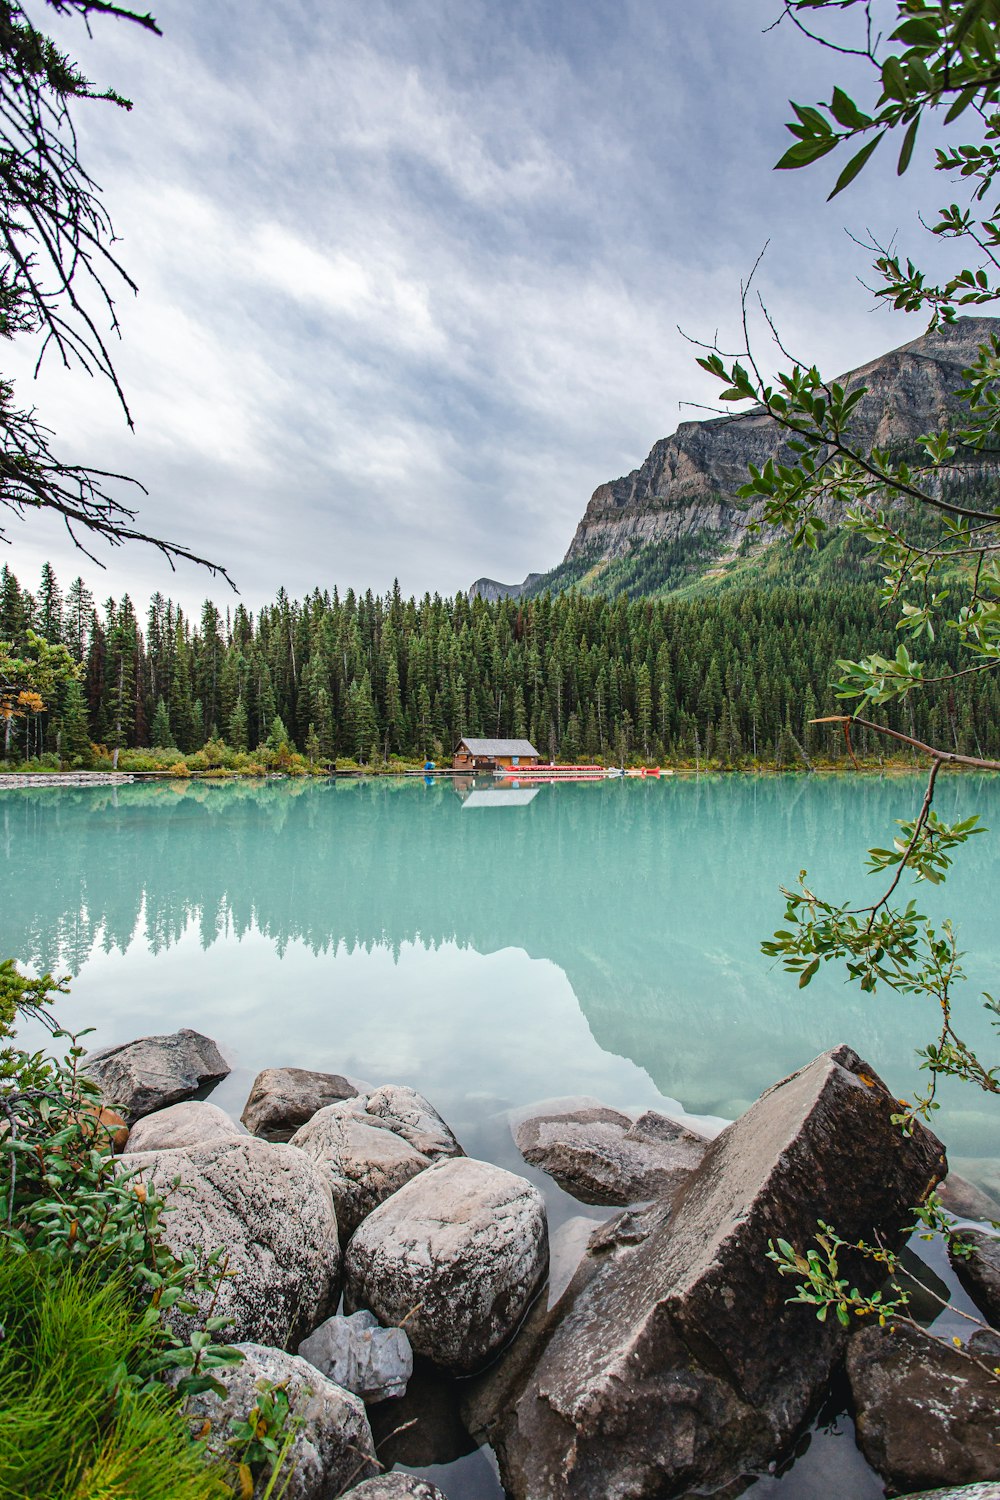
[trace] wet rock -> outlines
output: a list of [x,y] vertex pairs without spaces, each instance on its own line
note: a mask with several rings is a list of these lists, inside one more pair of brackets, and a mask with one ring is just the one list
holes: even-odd
[[952,1487],[930,1491],[923,1491],[918,1495],[911,1496],[909,1500],[1000,1500],[1000,1483],[987,1482],[968,1486]]
[[[329,1500],[355,1481],[372,1475],[377,1469],[373,1439],[362,1401],[329,1380],[305,1360],[273,1348],[250,1343],[236,1345],[245,1357],[240,1365],[217,1372],[228,1390],[225,1399],[210,1391],[189,1398],[190,1416],[211,1422],[208,1449],[219,1456],[232,1457],[225,1445],[231,1422],[245,1419],[257,1402],[259,1381],[286,1386],[292,1417],[301,1422],[288,1456],[287,1469],[282,1472],[283,1500]],[[253,1493],[262,1494],[269,1477],[264,1476]]]
[[443,1492],[430,1482],[417,1476],[401,1473],[389,1473],[365,1481],[347,1492],[361,1500],[448,1500]]
[[491,1164],[464,1157],[436,1162],[378,1207],[357,1230],[345,1255],[345,1306],[370,1308],[384,1325],[405,1325],[414,1352],[455,1373],[468,1373],[481,1367],[510,1339],[544,1278],[549,1258],[544,1204],[536,1188],[526,1180]]
[[321,1108],[364,1092],[367,1086],[341,1075],[296,1068],[272,1068],[261,1071],[255,1079],[241,1116],[242,1122],[252,1134],[271,1141],[286,1141]]
[[82,1071],[100,1088],[105,1101],[119,1110],[130,1125],[143,1116],[192,1096],[202,1087],[226,1077],[230,1070],[214,1042],[198,1032],[185,1028],[171,1034],[152,1036],[91,1052],[82,1062]]
[[[163,1238],[174,1252],[223,1249],[229,1274],[219,1284],[214,1312],[234,1319],[226,1337],[284,1347],[294,1346],[336,1306],[340,1257],[336,1216],[328,1184],[313,1162],[290,1145],[266,1143],[248,1135],[214,1143],[127,1156],[123,1161],[164,1196]],[[210,1293],[195,1299],[207,1314]],[[186,1330],[189,1320],[177,1315],[174,1325]]]
[[600,1105],[571,1108],[567,1111],[541,1113],[521,1118],[511,1126],[515,1141],[526,1161],[551,1175],[562,1188],[582,1202],[597,1205],[621,1205],[668,1195],[673,1192],[700,1162],[710,1142],[660,1113],[648,1111],[636,1121],[616,1110]]
[[143,1117],[131,1129],[125,1150],[127,1154],[154,1150],[180,1148],[192,1145],[232,1139],[242,1134],[239,1128],[225,1112],[211,1103],[198,1101],[184,1101]]
[[962,1254],[954,1242],[949,1247],[949,1255],[953,1269],[962,1285],[989,1322],[1000,1329],[1000,1237],[981,1230],[962,1229],[957,1237],[963,1246],[971,1246],[970,1254]]
[[[505,1489],[516,1500],[641,1500],[700,1487],[721,1487],[746,1470],[764,1467],[782,1451],[828,1378],[845,1339],[835,1321],[821,1325],[810,1308],[787,1305],[788,1286],[766,1259],[768,1240],[781,1236],[800,1246],[810,1244],[819,1218],[835,1223],[847,1240],[871,1239],[876,1227],[889,1244],[897,1243],[913,1203],[921,1201],[945,1169],[941,1144],[921,1127],[908,1139],[890,1122],[899,1104],[863,1061],[841,1046],[775,1086],[717,1138],[670,1206],[663,1202],[597,1232],[567,1292],[552,1313],[526,1379],[510,1390],[485,1433],[497,1449]],[[841,1270],[853,1283],[874,1291],[873,1267],[848,1255]]]
[[375,1317],[365,1309],[346,1317],[336,1316],[326,1320],[299,1345],[298,1353],[337,1384],[359,1396],[366,1403],[403,1397],[413,1369],[413,1357],[405,1331],[400,1328],[382,1328]]
[[431,1165],[431,1160],[394,1131],[378,1116],[370,1116],[351,1099],[321,1109],[294,1134],[289,1144],[304,1152],[323,1172],[333,1195],[342,1243],[346,1244],[358,1225],[380,1204]]
[[1000,1203],[987,1192],[952,1170],[937,1189],[938,1195],[947,1211],[956,1217],[973,1220],[988,1221],[1000,1219]]
[[847,1367],[856,1414],[856,1438],[866,1459],[893,1488],[904,1493],[946,1485],[1000,1479],[1000,1408],[997,1382],[960,1350],[943,1345],[901,1324],[893,1330],[872,1326],[855,1333],[848,1344]]

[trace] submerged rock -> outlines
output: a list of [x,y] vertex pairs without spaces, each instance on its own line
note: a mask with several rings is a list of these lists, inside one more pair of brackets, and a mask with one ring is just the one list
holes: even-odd
[[547,1227],[543,1200],[535,1187],[524,1179],[485,1162],[463,1157],[431,1165],[376,1209],[355,1232],[345,1256],[345,1306],[370,1308],[384,1325],[404,1325],[414,1351],[453,1373],[468,1373],[482,1367],[511,1337],[545,1277],[548,1261]]
[[855,1333],[848,1344],[847,1367],[856,1414],[857,1441],[866,1459],[894,1489],[906,1493],[942,1485],[1000,1479],[1000,1385],[961,1350],[942,1345],[902,1324],[892,1330],[872,1326]]
[[388,1473],[365,1481],[347,1492],[361,1500],[448,1500],[443,1491],[429,1481],[414,1475],[402,1473]]
[[[330,1190],[322,1174],[303,1153],[287,1145],[266,1143],[248,1135],[225,1141],[133,1155],[123,1160],[164,1196],[167,1207],[162,1220],[163,1238],[173,1252],[225,1250],[228,1272],[215,1293],[214,1313],[234,1319],[226,1337],[284,1347],[295,1345],[331,1311],[337,1300],[340,1255],[336,1216]],[[214,1294],[196,1296],[202,1315],[207,1314]],[[171,1319],[182,1331],[193,1325],[181,1314]]]
[[382,1328],[375,1317],[365,1309],[347,1317],[335,1316],[326,1320],[299,1345],[298,1353],[337,1384],[372,1403],[404,1396],[413,1368],[413,1356],[405,1331],[400,1328]]
[[982,1221],[1000,1220],[1000,1202],[974,1183],[952,1171],[938,1187],[938,1195],[946,1211],[959,1218]]
[[345,1245],[359,1223],[376,1207],[434,1161],[465,1154],[449,1128],[425,1098],[412,1089],[394,1085],[388,1085],[320,1109],[292,1138],[290,1143],[305,1151],[327,1174],[337,1207],[342,1241]]
[[1000,1328],[1000,1237],[980,1230],[962,1229],[957,1236],[962,1245],[971,1246],[971,1253],[962,1254],[954,1243],[948,1246],[952,1266],[961,1284],[986,1318],[995,1327]]
[[261,1071],[256,1077],[241,1115],[242,1122],[252,1134],[273,1141],[286,1141],[321,1108],[365,1092],[367,1086],[341,1075],[296,1068],[272,1068]]
[[[748,1469],[764,1467],[781,1452],[828,1378],[846,1338],[834,1320],[820,1324],[811,1308],[787,1305],[789,1286],[766,1258],[769,1240],[781,1236],[798,1246],[810,1245],[820,1218],[834,1223],[847,1240],[871,1239],[876,1227],[889,1244],[895,1244],[914,1204],[922,1200],[945,1170],[943,1147],[921,1126],[907,1139],[890,1121],[899,1104],[866,1064],[847,1047],[838,1047],[775,1086],[715,1140],[670,1207],[664,1202],[596,1233],[574,1279],[493,1414],[485,1433],[497,1449],[505,1489],[514,1500],[646,1500],[691,1488],[720,1488]],[[878,1284],[870,1264],[847,1255],[841,1272],[871,1291]]]
[[[209,1421],[208,1450],[220,1457],[233,1457],[226,1444],[231,1422],[246,1419],[257,1402],[261,1381],[284,1386],[287,1391],[292,1419],[300,1423],[279,1482],[284,1500],[327,1500],[342,1493],[354,1480],[365,1478],[378,1470],[373,1441],[363,1402],[328,1379],[306,1361],[281,1350],[252,1343],[237,1344],[244,1358],[240,1365],[217,1372],[228,1390],[225,1399],[210,1391],[188,1398],[190,1415]],[[263,1476],[253,1494],[262,1494],[269,1477]]]
[[226,1077],[230,1070],[213,1040],[191,1029],[184,1028],[174,1033],[147,1037],[88,1053],[80,1068],[101,1090],[105,1102],[120,1110],[130,1125],[140,1117],[192,1096],[202,1087]]
[[185,1101],[154,1112],[142,1118],[132,1127],[125,1149],[126,1154],[156,1150],[177,1148],[229,1139],[243,1135],[238,1127],[224,1111],[211,1103],[198,1101]]
[[511,1126],[515,1142],[526,1161],[549,1174],[567,1192],[583,1202],[595,1205],[624,1205],[671,1194],[699,1164],[710,1142],[660,1113],[648,1111],[634,1122],[628,1115],[602,1105],[587,1105],[554,1112],[547,1111],[522,1117]]

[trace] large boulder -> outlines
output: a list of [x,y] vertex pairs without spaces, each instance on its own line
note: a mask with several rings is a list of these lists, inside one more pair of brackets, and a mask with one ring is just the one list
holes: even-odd
[[299,1354],[337,1384],[357,1395],[368,1404],[403,1397],[413,1369],[413,1356],[406,1333],[402,1328],[382,1328],[375,1317],[365,1309],[347,1317],[335,1316],[328,1319],[299,1344]]
[[105,1101],[120,1110],[130,1125],[138,1118],[192,1096],[201,1088],[227,1076],[230,1070],[213,1040],[191,1029],[184,1028],[174,1033],[147,1037],[91,1052],[82,1060],[81,1069],[100,1089]]
[[949,1253],[953,1269],[966,1291],[991,1324],[1000,1329],[1000,1237],[980,1230],[962,1229],[949,1247]]
[[[197,1298],[203,1316],[215,1297],[214,1313],[234,1319],[227,1337],[282,1347],[294,1346],[336,1306],[340,1257],[336,1215],[328,1184],[313,1162],[290,1145],[266,1143],[248,1135],[203,1145],[127,1156],[123,1162],[166,1198],[162,1223],[164,1240],[175,1253],[224,1250],[227,1273],[214,1293]],[[190,1326],[181,1315],[173,1319],[181,1329]]]
[[434,1161],[464,1155],[451,1130],[424,1097],[408,1087],[387,1085],[318,1110],[292,1137],[290,1142],[306,1152],[325,1170],[336,1202],[342,1241],[345,1245],[359,1223],[379,1204]]
[[[188,1398],[188,1410],[198,1426],[209,1422],[208,1447],[215,1456],[233,1458],[225,1443],[232,1423],[246,1419],[257,1404],[261,1382],[286,1387],[292,1419],[299,1424],[279,1480],[279,1491],[286,1500],[332,1500],[354,1482],[377,1472],[374,1445],[363,1402],[335,1384],[304,1360],[277,1349],[246,1342],[237,1345],[244,1358],[240,1365],[217,1372],[228,1390],[225,1399],[210,1390]],[[270,1477],[265,1472],[253,1493],[262,1496]]]
[[987,1192],[956,1172],[950,1171],[947,1177],[938,1187],[938,1195],[945,1209],[956,1217],[970,1220],[991,1221],[1000,1219],[1000,1203]]
[[345,1256],[345,1304],[350,1308],[369,1307],[384,1325],[404,1325],[414,1351],[453,1373],[469,1373],[484,1365],[511,1337],[545,1276],[548,1262],[547,1225],[543,1200],[535,1187],[524,1179],[487,1163],[464,1157],[436,1162],[383,1203],[357,1229]]
[[[776,1085],[714,1141],[671,1205],[663,1201],[594,1235],[588,1253],[501,1402],[495,1402],[484,1432],[498,1451],[505,1488],[515,1500],[646,1500],[696,1487],[722,1487],[747,1469],[762,1468],[779,1455],[828,1379],[845,1337],[835,1319],[820,1324],[812,1308],[787,1303],[791,1288],[766,1258],[769,1242],[780,1236],[803,1248],[811,1244],[819,1218],[834,1224],[848,1241],[871,1240],[876,1229],[893,1246],[910,1218],[910,1206],[921,1201],[945,1171],[944,1148],[919,1125],[908,1138],[891,1121],[899,1103],[855,1052],[840,1046]],[[876,1289],[878,1271],[859,1256],[845,1255],[840,1273],[865,1290]]]
[[538,1113],[517,1119],[511,1126],[515,1142],[525,1160],[549,1174],[568,1193],[585,1203],[595,1205],[624,1205],[671,1194],[699,1164],[710,1142],[660,1113],[648,1111],[635,1121],[624,1113],[599,1104]]
[[225,1112],[211,1103],[200,1101],[184,1101],[144,1116],[136,1122],[129,1133],[124,1154],[178,1148],[232,1139],[242,1134],[239,1128]]
[[286,1141],[321,1108],[365,1092],[366,1086],[342,1075],[297,1068],[268,1068],[257,1074],[241,1115],[242,1122],[252,1134],[274,1141]]
[[857,1441],[868,1462],[897,1492],[907,1493],[938,1486],[1000,1479],[1000,1385],[983,1365],[995,1363],[995,1355],[977,1363],[977,1337],[971,1341],[967,1352],[939,1343],[903,1324],[893,1328],[866,1327],[853,1335],[848,1345],[847,1370],[854,1404]]

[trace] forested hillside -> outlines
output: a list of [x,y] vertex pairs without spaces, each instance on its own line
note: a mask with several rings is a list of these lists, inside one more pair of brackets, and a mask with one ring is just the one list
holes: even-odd
[[[441,758],[464,734],[528,736],[546,757],[796,764],[805,756],[843,756],[840,731],[808,723],[816,714],[842,711],[829,686],[835,658],[896,649],[897,638],[880,616],[877,587],[861,582],[730,587],[705,598],[665,601],[589,598],[574,592],[524,601],[453,598],[314,592],[299,603],[282,593],[255,617],[241,605],[224,615],[207,601],[197,622],[158,594],[141,622],[128,596],[98,607],[79,578],[63,592],[50,567],[32,592],[5,567],[0,573],[0,640],[23,646],[28,629],[66,646],[82,671],[42,713],[16,722],[12,742],[14,756],[54,754],[83,763],[88,740],[105,747],[173,747],[187,755],[216,739],[239,751],[287,743],[319,762],[344,757],[375,765],[393,756]],[[890,713],[885,721],[910,734],[977,755],[1000,751],[1000,684],[974,677],[943,684]],[[948,672],[946,643],[927,651],[930,676]],[[856,749],[875,754],[876,746],[855,735]]]

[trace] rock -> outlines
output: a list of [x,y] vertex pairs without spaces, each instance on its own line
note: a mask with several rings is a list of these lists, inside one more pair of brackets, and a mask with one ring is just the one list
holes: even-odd
[[126,1149],[129,1139],[130,1132],[127,1124],[123,1117],[115,1111],[106,1107],[100,1107],[91,1111],[100,1126],[107,1132],[112,1151],[119,1154]]
[[1000,1237],[981,1230],[962,1229],[958,1237],[961,1243],[973,1247],[968,1255],[959,1254],[954,1244],[949,1244],[949,1258],[959,1281],[980,1310],[994,1327],[1000,1328]]
[[347,1100],[321,1109],[294,1134],[289,1143],[309,1156],[322,1171],[330,1187],[335,1204],[342,1243],[346,1244],[358,1225],[381,1203],[430,1166],[430,1158],[417,1150],[378,1118],[367,1114],[354,1100]]
[[[138,1169],[142,1180],[162,1192],[167,1205],[163,1218],[163,1239],[175,1253],[198,1249],[226,1251],[228,1273],[218,1287],[215,1313],[235,1320],[224,1336],[284,1347],[294,1346],[336,1306],[340,1257],[336,1216],[330,1191],[322,1173],[303,1153],[285,1144],[269,1144],[248,1135],[207,1144],[127,1156],[128,1169]],[[212,1298],[205,1294],[196,1299],[205,1313]],[[186,1330],[187,1320],[177,1316],[175,1326]],[[179,1177],[180,1187],[170,1186]]]
[[543,1200],[535,1187],[524,1179],[485,1162],[464,1157],[436,1162],[378,1207],[356,1231],[345,1256],[345,1306],[370,1308],[385,1325],[405,1325],[413,1350],[442,1368],[464,1375],[481,1367],[510,1339],[544,1278],[548,1261],[547,1227]]
[[365,1481],[347,1492],[364,1500],[448,1500],[443,1492],[430,1482],[417,1476],[403,1473],[388,1473]]
[[364,1093],[367,1086],[341,1075],[296,1068],[273,1068],[263,1070],[256,1076],[241,1116],[242,1122],[252,1134],[273,1141],[286,1141],[322,1107]]
[[298,1353],[337,1384],[357,1395],[367,1403],[403,1397],[413,1369],[413,1356],[405,1331],[400,1328],[382,1328],[370,1311],[361,1310],[348,1317],[335,1316],[326,1320],[299,1345]]
[[855,1332],[848,1345],[847,1371],[855,1407],[857,1441],[866,1459],[893,1488],[904,1493],[939,1486],[1000,1479],[1000,1385],[959,1349],[937,1343],[901,1324],[892,1331],[874,1326]]
[[364,1110],[367,1115],[381,1121],[418,1151],[431,1160],[462,1156],[464,1152],[447,1124],[422,1095],[410,1088],[397,1085],[385,1085],[367,1094],[364,1099]]
[[228,1076],[229,1068],[214,1042],[196,1031],[185,1028],[171,1034],[146,1037],[112,1047],[99,1049],[87,1055],[81,1064],[82,1070],[100,1089],[106,1101],[120,1110],[130,1125],[143,1116],[192,1096],[202,1087]]
[[[943,1147],[921,1126],[908,1139],[890,1121],[899,1103],[851,1049],[839,1046],[775,1086],[717,1138],[670,1205],[662,1201],[598,1230],[564,1297],[551,1313],[528,1372],[498,1405],[486,1433],[497,1451],[506,1492],[516,1500],[646,1499],[693,1489],[721,1488],[743,1472],[764,1467],[780,1454],[828,1380],[845,1338],[834,1319],[820,1324],[811,1308],[787,1304],[789,1286],[766,1259],[768,1241],[779,1236],[808,1247],[820,1218],[834,1223],[848,1241],[871,1240],[876,1229],[895,1246],[915,1204],[923,1199],[945,1170]],[[841,1271],[860,1287],[874,1291],[878,1280],[872,1265],[846,1254]]]
[[225,1140],[240,1136],[242,1132],[225,1112],[211,1103],[198,1101],[185,1101],[154,1112],[138,1120],[129,1134],[125,1150],[127,1154],[180,1147]]
[[1000,1500],[1000,1483],[987,1482],[968,1486],[952,1487],[930,1491],[923,1491],[918,1495],[911,1496],[908,1500]]
[[937,1189],[939,1198],[947,1211],[956,1217],[980,1221],[989,1221],[1000,1219],[1000,1203],[984,1190],[952,1170]]
[[[258,1381],[286,1386],[292,1417],[303,1422],[295,1437],[278,1487],[287,1480],[287,1487],[280,1490],[285,1500],[327,1500],[342,1493],[354,1480],[366,1478],[377,1470],[373,1440],[362,1401],[323,1376],[309,1362],[280,1350],[251,1343],[239,1343],[244,1359],[240,1365],[217,1372],[228,1390],[225,1399],[209,1391],[188,1398],[190,1416],[211,1422],[208,1444],[211,1453],[232,1457],[225,1445],[231,1421],[246,1419],[258,1400]],[[269,1476],[264,1476],[253,1493],[262,1493]]]
[[665,1116],[649,1110],[636,1121],[621,1112],[601,1105],[527,1116],[512,1126],[515,1142],[527,1162],[548,1173],[566,1191],[584,1203],[596,1205],[622,1205],[671,1194],[700,1162],[710,1142]]
[[390,1469],[398,1465],[415,1470],[449,1464],[474,1451],[476,1446],[462,1419],[459,1402],[460,1390],[467,1384],[437,1370],[426,1361],[417,1359],[404,1396],[397,1401],[381,1403],[372,1407],[369,1416],[379,1459]]

